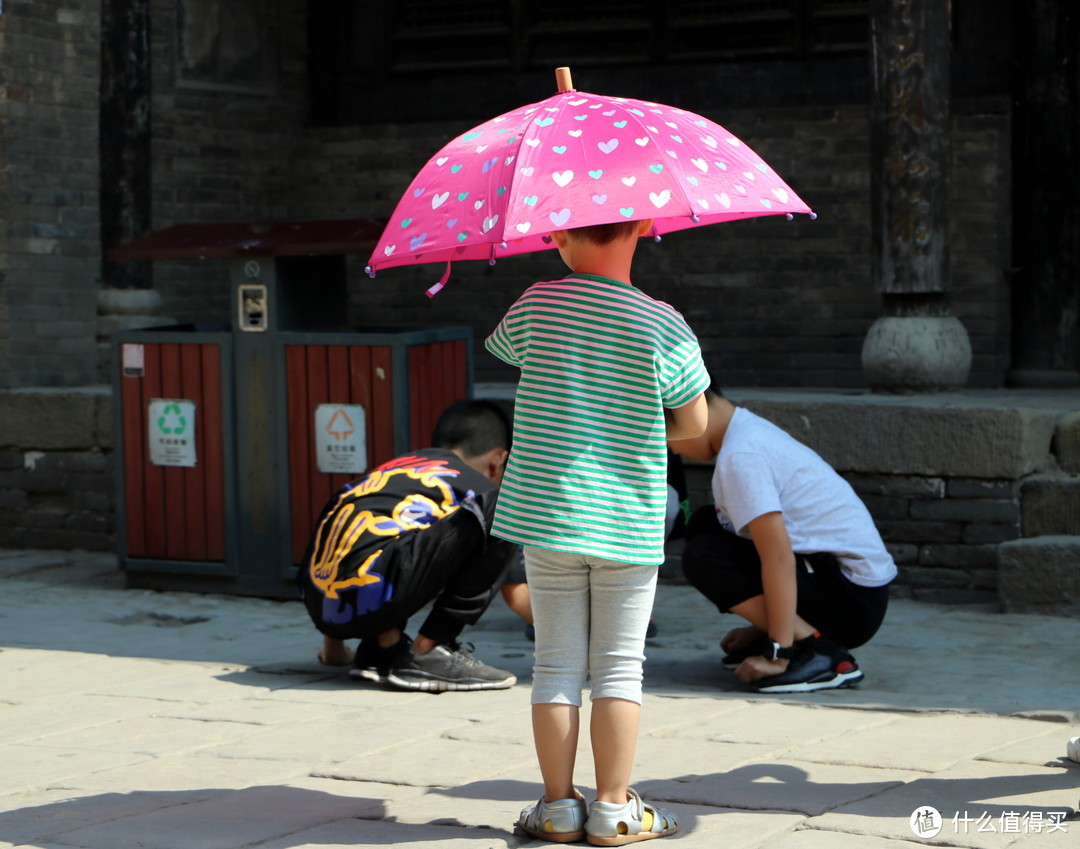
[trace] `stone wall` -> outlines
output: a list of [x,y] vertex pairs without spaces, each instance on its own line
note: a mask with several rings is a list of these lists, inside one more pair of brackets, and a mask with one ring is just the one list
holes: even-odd
[[86,389],[50,389],[0,390],[0,548],[115,550],[116,502],[112,447],[112,395],[105,387]]
[[97,286],[100,278],[98,214],[98,108],[100,4],[67,0],[7,0],[0,22],[0,229],[0,387],[83,385],[97,382],[95,351]]
[[[270,220],[296,216],[287,197],[292,154],[290,141],[305,121],[305,4],[296,0],[155,0],[152,9],[153,77],[153,215],[155,231],[185,222]],[[155,262],[154,286],[163,296],[163,313],[179,321],[229,322],[228,266],[220,261]]]

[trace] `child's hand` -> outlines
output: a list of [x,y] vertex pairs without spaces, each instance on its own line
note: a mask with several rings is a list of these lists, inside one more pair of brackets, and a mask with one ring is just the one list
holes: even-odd
[[788,661],[784,659],[771,661],[762,656],[754,656],[744,660],[735,671],[737,678],[744,683],[750,683],[764,678],[783,673],[788,668]]
[[750,625],[733,629],[726,634],[722,639],[720,643],[721,648],[728,654],[747,648],[753,642],[762,636],[764,632],[755,626]]

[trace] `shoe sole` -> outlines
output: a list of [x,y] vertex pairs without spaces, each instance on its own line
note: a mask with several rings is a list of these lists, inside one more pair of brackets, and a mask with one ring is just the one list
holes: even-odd
[[585,839],[586,833],[584,830],[575,832],[555,833],[550,833],[532,829],[527,827],[518,821],[517,827],[522,831],[536,838],[558,843],[562,843],[579,841]]
[[387,676],[380,673],[375,669],[371,668],[364,668],[362,669],[354,668],[349,671],[349,677],[355,680],[363,680],[375,683],[385,683],[387,680]]
[[615,837],[601,837],[590,835],[585,836],[587,841],[590,845],[609,846],[618,846],[640,841],[673,835],[679,831],[679,826],[678,825],[666,831],[660,832],[646,832],[633,835],[622,835]]
[[407,690],[431,692],[489,690],[500,689],[506,689],[515,685],[517,681],[516,676],[512,675],[505,679],[497,681],[450,681],[432,678],[402,678],[392,672],[386,677],[386,682],[394,686]]
[[841,673],[835,673],[831,678],[818,680],[785,684],[780,684],[758,688],[759,693],[791,693],[810,692],[827,689],[841,689],[854,687],[865,677],[858,668]]

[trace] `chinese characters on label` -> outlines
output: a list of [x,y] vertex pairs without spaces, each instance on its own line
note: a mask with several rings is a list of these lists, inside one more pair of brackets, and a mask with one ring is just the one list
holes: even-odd
[[321,473],[358,475],[367,469],[365,412],[363,407],[359,405],[321,404],[316,407],[314,425],[317,466]]
[[920,806],[909,816],[909,826],[916,837],[927,839],[937,836],[948,822],[951,826],[953,834],[971,834],[984,833],[1017,834],[1067,832],[1068,824],[1065,820],[1069,811],[1030,810],[1025,812],[1009,810],[996,815],[983,811],[979,813],[958,812],[949,820],[945,820],[937,809],[931,806]]
[[148,406],[148,445],[151,464],[160,466],[195,467],[197,463],[196,440],[196,409],[194,401],[175,399],[150,399]]

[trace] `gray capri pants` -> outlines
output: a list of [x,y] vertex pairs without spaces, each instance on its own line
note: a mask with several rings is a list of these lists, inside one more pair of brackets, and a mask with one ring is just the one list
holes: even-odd
[[536,635],[532,696],[532,704],[553,703],[580,706],[586,679],[591,677],[591,699],[616,698],[641,703],[645,636],[655,594],[658,566],[633,564],[526,545],[524,554]]

